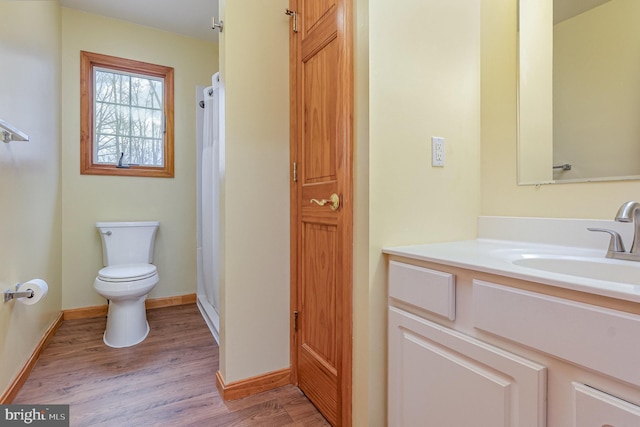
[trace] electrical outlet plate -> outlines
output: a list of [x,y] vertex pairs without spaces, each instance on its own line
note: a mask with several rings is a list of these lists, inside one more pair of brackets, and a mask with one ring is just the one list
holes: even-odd
[[445,164],[445,145],[444,147],[445,139],[442,137],[435,137],[435,136],[431,138],[432,142],[432,166],[437,167],[443,167]]

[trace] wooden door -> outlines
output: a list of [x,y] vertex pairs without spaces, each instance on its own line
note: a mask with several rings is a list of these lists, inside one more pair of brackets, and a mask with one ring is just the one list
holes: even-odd
[[351,0],[290,0],[290,8],[298,14],[292,21],[290,44],[291,70],[291,157],[293,174],[291,187],[292,251],[292,311],[298,315],[292,317],[292,378],[332,425],[351,425],[352,255],[352,113],[353,109],[352,28]]

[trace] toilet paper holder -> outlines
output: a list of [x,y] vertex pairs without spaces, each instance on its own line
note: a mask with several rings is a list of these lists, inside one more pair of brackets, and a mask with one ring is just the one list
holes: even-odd
[[22,285],[19,283],[15,286],[16,290],[14,291],[10,290],[6,290],[4,293],[4,301],[5,303],[13,299],[26,297],[27,298],[32,298],[34,295],[34,291],[30,289],[21,292],[17,289]]

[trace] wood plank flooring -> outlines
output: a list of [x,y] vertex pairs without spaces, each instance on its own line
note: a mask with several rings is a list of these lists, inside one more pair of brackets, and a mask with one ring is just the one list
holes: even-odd
[[139,345],[122,349],[109,348],[101,341],[107,318],[71,320],[65,321],[42,354],[30,376],[14,400],[15,404],[70,404],[70,426],[77,427],[115,426],[120,427],[171,426],[207,426],[224,427],[256,426],[275,427],[330,426],[296,386],[288,386],[236,401],[222,402],[215,385],[215,374],[218,368],[218,348],[195,304],[180,306],[149,310],[148,315],[151,331],[146,340]]

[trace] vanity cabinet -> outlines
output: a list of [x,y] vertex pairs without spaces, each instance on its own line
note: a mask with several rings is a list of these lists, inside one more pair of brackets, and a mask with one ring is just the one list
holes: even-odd
[[565,290],[559,291],[537,283],[446,265],[391,255],[389,265],[388,349],[388,427],[436,426],[441,427],[636,427],[640,426],[640,317],[634,304]]
[[412,306],[418,311],[431,312],[451,321],[455,291],[455,276],[451,274],[392,261],[390,267],[390,304],[388,316],[389,332],[389,426],[406,427],[421,427],[428,425],[443,427],[482,426],[500,427],[519,426],[541,427],[545,425],[546,370],[543,366],[410,312]]

